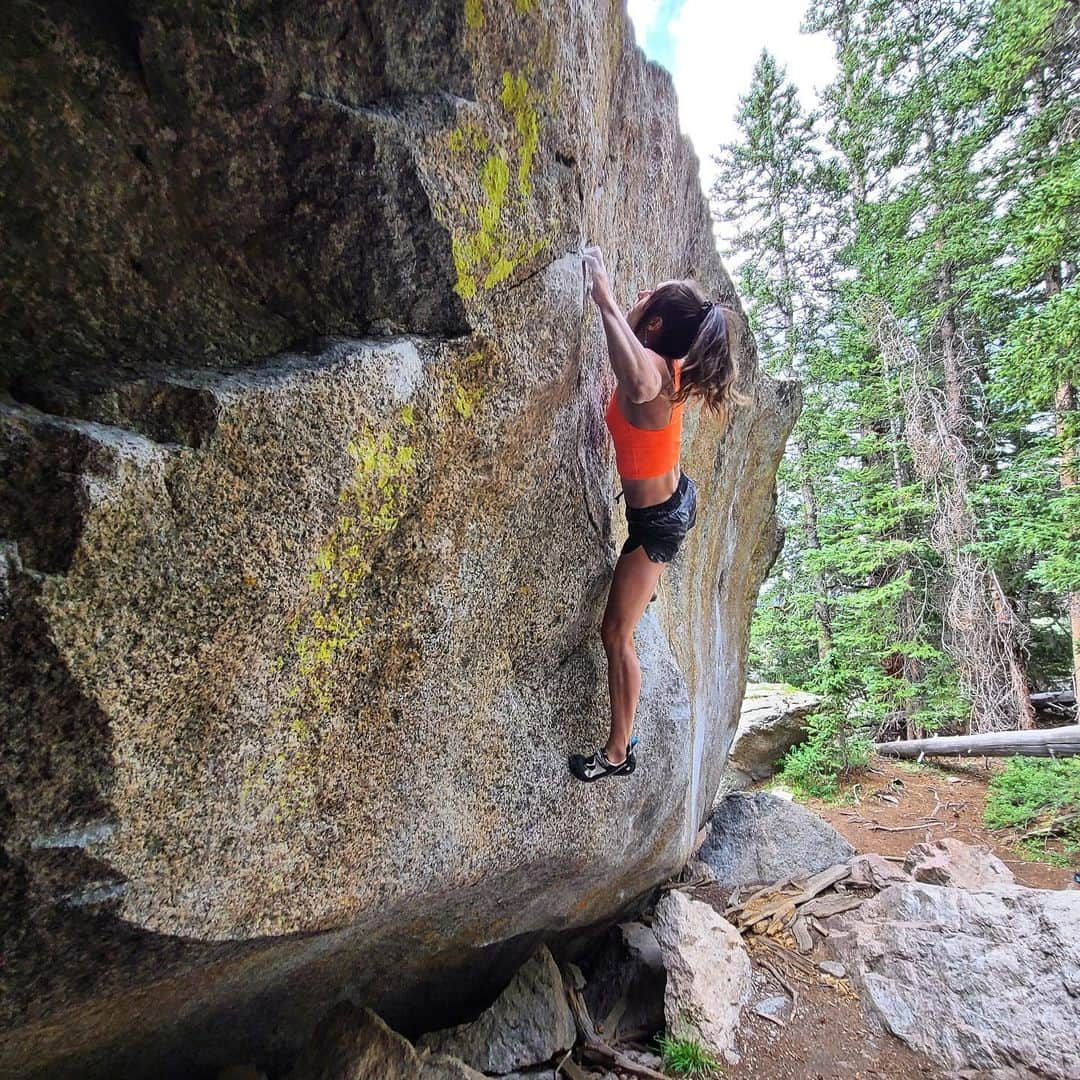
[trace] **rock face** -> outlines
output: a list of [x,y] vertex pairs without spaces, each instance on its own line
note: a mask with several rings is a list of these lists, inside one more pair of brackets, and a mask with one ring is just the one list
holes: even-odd
[[478,1070],[491,1074],[506,1074],[514,1070],[548,1061],[557,1053],[567,1051],[575,1042],[576,1030],[558,967],[549,950],[545,946],[522,967],[492,1005],[473,1022],[423,1036],[418,1045],[424,1049],[457,1057]]
[[803,807],[767,792],[756,792],[752,794],[732,794],[718,802],[710,818],[708,836],[697,856],[710,867],[719,883],[730,886],[753,882],[774,882],[782,878],[810,874],[850,859],[855,851],[831,826]]
[[748,684],[742,704],[739,721],[728,757],[720,789],[725,793],[745,788],[755,781],[764,779],[772,775],[779,760],[786,752],[806,738],[808,717],[820,706],[821,698],[777,684]]
[[1018,1075],[1072,1078],[1080,1074],[1080,894],[1004,885],[985,892],[920,884],[893,885],[853,911],[830,920],[829,947],[837,953],[869,1005],[891,1031],[914,1048],[953,1069],[1018,1070]]
[[653,926],[667,973],[664,1007],[668,1035],[697,1041],[716,1057],[735,1061],[734,1043],[742,1008],[752,991],[750,960],[738,931],[709,905],[689,898],[680,890],[671,890],[657,903]]
[[395,1080],[482,1080],[483,1075],[452,1056],[419,1052],[404,1038],[393,1031],[369,1009],[361,1010],[345,1002],[332,1011],[316,1030],[309,1046],[289,1076],[289,1080]]
[[595,744],[606,728],[606,668],[596,629],[624,525],[602,412],[611,383],[599,318],[583,297],[580,242],[601,244],[620,300],[672,274],[693,275],[715,296],[732,300],[669,76],[635,49],[627,17],[607,0],[435,0],[402,6],[373,0],[43,5],[14,0],[2,44],[0,255],[7,293],[0,317],[0,861],[5,995],[0,1006],[0,1074],[185,1075],[248,1059],[280,1072],[335,1000],[369,1005],[406,1035],[476,1016],[545,935],[603,920],[682,865],[715,793],[742,692],[747,625],[759,582],[776,553],[774,472],[798,405],[798,389],[761,376],[750,340],[741,350],[742,384],[751,399],[722,438],[709,417],[687,410],[682,464],[701,486],[699,519],[637,636],[645,676],[637,729],[644,753],[632,782],[584,787],[567,774],[566,753]]
[[978,890],[999,885],[1012,885],[1015,881],[1014,876],[1007,866],[989,850],[972,846],[948,837],[939,840],[917,844],[908,851],[903,868],[914,880],[930,884]]

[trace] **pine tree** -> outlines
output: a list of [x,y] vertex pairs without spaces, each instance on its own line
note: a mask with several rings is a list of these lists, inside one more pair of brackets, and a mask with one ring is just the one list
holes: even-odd
[[[719,171],[712,193],[721,214],[741,224],[733,245],[748,256],[739,271],[745,297],[750,301],[750,319],[766,369],[789,378],[809,372],[809,355],[820,332],[822,302],[815,283],[820,271],[821,215],[816,201],[821,181],[812,117],[803,114],[794,85],[784,81],[784,73],[766,50],[755,65],[750,91],[741,101],[738,119],[742,139],[723,148],[716,159]],[[820,552],[817,500],[806,430],[818,406],[812,385],[802,421],[793,432],[787,466],[801,492],[802,545],[811,552]],[[820,567],[811,570],[812,604],[819,659],[825,660],[832,646],[831,609],[828,584]]]
[[[843,29],[833,34],[857,51],[874,87],[871,97],[879,123],[854,125],[873,142],[860,159],[878,161],[886,170],[877,180],[867,212],[859,215],[854,262],[866,302],[863,309],[885,367],[902,381],[905,437],[932,510],[920,527],[938,556],[925,570],[937,580],[932,591],[942,620],[942,643],[956,660],[958,674],[972,702],[970,721],[977,729],[1031,723],[1023,650],[1025,629],[995,567],[985,558],[976,513],[978,481],[990,449],[982,434],[983,392],[979,374],[986,369],[985,340],[959,280],[991,265],[988,225],[992,211],[971,163],[982,148],[970,105],[954,89],[971,64],[971,51],[987,19],[986,5],[945,0],[914,0],[889,6],[868,0],[861,3],[821,4],[811,14],[819,26],[836,19]],[[849,106],[837,119],[846,122],[859,110]],[[840,145],[850,149],[850,135]]]
[[1040,663],[1052,673],[1063,653],[1070,655],[1074,687],[1080,687],[1080,497],[1077,487],[1077,385],[1080,380],[1080,287],[1075,274],[1080,255],[1080,11],[1066,0],[998,0],[980,40],[975,58],[957,91],[980,108],[980,142],[993,148],[980,171],[997,208],[990,229],[994,264],[970,284],[979,317],[994,348],[987,375],[996,411],[995,433],[1004,450],[981,510],[995,526],[987,547],[1011,569],[1018,587],[1026,589],[1035,620]]
[[911,733],[968,722],[975,728],[1030,723],[1026,639],[1032,638],[1031,673],[1051,681],[1078,663],[1071,644],[1080,639],[1080,536],[1076,388],[1080,378],[1080,288],[1076,276],[1080,229],[1080,66],[1077,4],[1064,0],[813,0],[806,26],[828,32],[836,43],[839,75],[824,96],[822,117],[807,116],[774,60],[763,55],[739,114],[740,137],[720,154],[721,177],[714,194],[719,212],[738,221],[739,278],[767,367],[804,380],[807,401],[780,473],[780,505],[789,536],[773,578],[763,590],[751,638],[754,672],[825,692],[829,703],[808,747],[792,754],[788,768],[815,782],[850,759],[846,732]]

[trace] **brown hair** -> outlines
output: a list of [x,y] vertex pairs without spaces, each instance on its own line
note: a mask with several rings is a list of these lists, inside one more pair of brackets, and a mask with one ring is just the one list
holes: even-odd
[[653,291],[640,315],[637,326],[645,326],[654,315],[661,318],[663,326],[648,346],[667,359],[685,357],[680,374],[680,387],[672,400],[678,404],[695,395],[716,415],[722,429],[726,427],[732,406],[747,403],[748,399],[734,387],[739,375],[736,357],[743,330],[743,319],[735,309],[708,299],[698,284],[690,278],[662,285]]

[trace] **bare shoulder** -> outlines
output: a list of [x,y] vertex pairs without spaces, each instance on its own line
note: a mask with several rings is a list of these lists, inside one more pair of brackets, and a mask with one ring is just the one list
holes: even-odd
[[661,377],[663,389],[666,391],[674,388],[668,360],[665,357],[651,349],[646,347],[645,351],[652,361]]

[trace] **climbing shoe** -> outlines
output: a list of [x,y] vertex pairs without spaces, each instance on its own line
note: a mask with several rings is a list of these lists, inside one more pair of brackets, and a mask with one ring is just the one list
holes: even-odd
[[607,776],[620,775],[627,776],[634,772],[636,765],[636,756],[633,748],[638,742],[636,735],[628,745],[625,759],[617,764],[613,764],[608,760],[604,747],[600,748],[590,755],[573,754],[569,758],[569,769],[576,778],[585,782],[591,782]]

